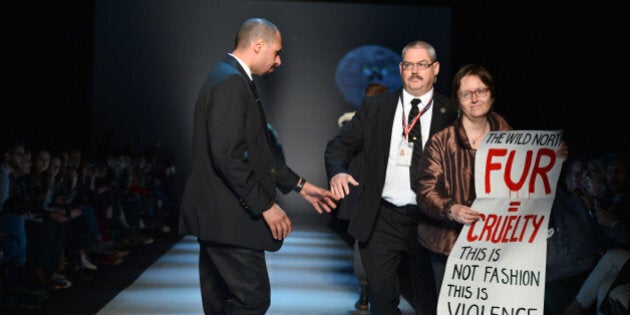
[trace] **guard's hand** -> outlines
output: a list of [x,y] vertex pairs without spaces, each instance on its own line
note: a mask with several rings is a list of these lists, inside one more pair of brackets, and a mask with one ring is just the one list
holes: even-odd
[[292,230],[292,226],[291,221],[285,212],[278,204],[274,203],[272,207],[262,212],[262,216],[268,225],[274,238],[274,239],[281,240],[285,239]]
[[310,203],[316,210],[320,214],[324,212],[330,213],[334,209],[337,207],[336,202],[340,199],[330,191],[317,186],[310,183],[311,182],[306,182],[303,188],[300,192],[300,195]]
[[340,199],[343,199],[348,193],[349,195],[350,189],[349,184],[354,186],[358,186],[359,184],[350,174],[344,173],[338,173],[331,178],[329,185],[332,193]]

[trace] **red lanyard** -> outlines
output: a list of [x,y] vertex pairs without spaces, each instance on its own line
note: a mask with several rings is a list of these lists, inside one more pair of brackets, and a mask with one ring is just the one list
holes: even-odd
[[404,112],[404,103],[403,98],[401,92],[401,102],[403,109],[403,113],[402,117],[403,123],[403,135],[405,139],[407,139],[410,132],[415,125],[419,120],[422,115],[431,107],[432,103],[432,96],[429,100],[428,104],[418,113],[409,126],[407,126],[407,121],[406,116]]

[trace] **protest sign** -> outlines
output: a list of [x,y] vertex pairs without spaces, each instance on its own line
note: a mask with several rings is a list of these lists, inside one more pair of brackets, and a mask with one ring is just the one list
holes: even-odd
[[477,198],[470,208],[481,212],[481,218],[473,224],[464,226],[448,258],[438,304],[438,314],[459,315],[486,314],[490,315],[543,314],[545,282],[547,226],[563,161],[557,158],[555,153],[561,142],[561,131],[493,131],[486,136],[476,152],[475,161],[475,188]]

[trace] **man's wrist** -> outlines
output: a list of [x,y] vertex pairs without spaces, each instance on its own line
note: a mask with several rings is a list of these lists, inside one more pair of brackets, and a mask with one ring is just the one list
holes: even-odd
[[297,184],[293,190],[298,193],[301,192],[306,182],[306,180],[301,177],[300,177]]

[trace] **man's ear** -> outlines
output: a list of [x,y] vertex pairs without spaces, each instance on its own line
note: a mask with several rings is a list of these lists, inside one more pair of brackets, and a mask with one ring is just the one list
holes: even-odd
[[264,44],[264,41],[261,39],[257,39],[254,43],[254,50],[257,54],[261,52]]

